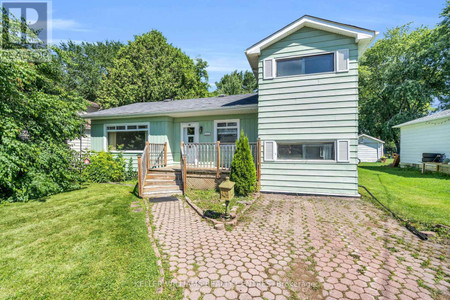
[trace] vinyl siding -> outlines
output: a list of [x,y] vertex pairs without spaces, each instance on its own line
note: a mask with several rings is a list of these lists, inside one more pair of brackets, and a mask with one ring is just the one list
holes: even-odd
[[[350,140],[350,162],[344,163],[332,161],[290,161],[286,160],[262,161],[262,169],[261,190],[269,192],[285,192],[313,194],[358,196],[358,176],[357,172],[358,142],[358,47],[354,39],[339,35],[310,28],[303,28],[298,31],[261,51],[259,66],[259,86],[258,133],[262,141],[272,140],[279,141],[335,141],[341,139]],[[284,77],[267,80],[262,79],[262,60],[269,58],[275,59],[332,52],[340,49],[349,49],[349,72],[335,73],[335,72]]]
[[[219,120],[240,119],[240,127],[249,138],[249,142],[256,142],[258,137],[257,118],[257,113],[253,114],[246,114],[224,115],[194,117],[176,118],[167,117],[145,118],[112,119],[106,120],[92,120],[92,135],[91,140],[92,146],[92,150],[97,151],[105,150],[104,145],[105,138],[104,125],[109,124],[138,123],[150,122],[150,137],[149,141],[152,143],[163,143],[168,142],[168,164],[178,163],[180,159],[180,144],[181,140],[180,133],[180,123],[197,122],[203,127],[203,133],[199,135],[199,142],[204,143],[210,143],[214,142],[214,120]],[[136,151],[134,152],[126,152],[124,155],[128,162],[129,157],[132,157],[134,166],[137,170],[137,156],[142,154],[142,151]],[[206,133],[210,133],[209,137]]]
[[422,159],[422,153],[445,153],[447,159],[450,157],[450,118],[443,119],[432,122],[415,124],[406,126],[400,128],[400,157],[401,163],[414,164],[421,163]]
[[361,162],[375,162],[379,160],[383,154],[382,153],[382,146],[383,144],[373,140],[361,137],[359,140],[358,151],[358,158],[359,158]]

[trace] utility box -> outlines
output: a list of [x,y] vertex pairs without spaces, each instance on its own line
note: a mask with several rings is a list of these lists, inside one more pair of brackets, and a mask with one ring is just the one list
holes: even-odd
[[227,178],[226,176],[226,180],[219,185],[220,195],[220,199],[226,201],[230,201],[233,199],[234,195],[234,190],[235,182],[230,181],[228,176]]

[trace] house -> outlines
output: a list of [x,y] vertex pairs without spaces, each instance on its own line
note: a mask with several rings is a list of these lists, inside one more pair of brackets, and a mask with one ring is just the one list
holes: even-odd
[[218,178],[229,169],[235,142],[241,130],[249,137],[262,192],[273,192],[349,196],[358,196],[357,152],[358,148],[358,59],[377,35],[375,31],[305,15],[250,47],[245,52],[250,65],[258,80],[259,94],[236,95],[210,98],[132,104],[88,114],[83,117],[92,119],[92,150],[117,149],[118,145],[122,145],[126,157],[135,157],[141,154],[140,164],[145,175],[141,178],[144,195],[152,195],[146,184],[155,184],[154,189],[162,183],[154,173],[160,171],[169,176],[167,167],[172,167],[174,172],[180,172],[184,183],[184,171],[192,175],[198,169],[210,170]]
[[360,162],[376,162],[380,160],[384,153],[384,141],[378,139],[371,136],[365,134],[361,134],[358,138],[358,158]]
[[450,109],[394,126],[394,128],[400,128],[400,159],[401,165],[407,165],[416,166],[422,163],[422,157],[424,153],[437,154],[444,154],[444,159],[450,157]]
[[[91,127],[90,120],[88,119],[83,132],[82,131],[82,135],[80,132],[80,138],[78,139],[72,140],[68,142],[70,148],[78,152],[86,151],[90,151],[91,149]],[[100,105],[94,102],[90,101],[89,100],[89,104],[86,111],[81,113],[83,114],[95,112],[100,110]]]

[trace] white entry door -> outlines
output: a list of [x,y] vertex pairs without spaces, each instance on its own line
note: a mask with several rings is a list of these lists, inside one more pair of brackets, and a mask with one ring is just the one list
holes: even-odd
[[199,142],[199,124],[194,122],[195,123],[181,123],[181,136],[182,140],[185,145],[184,149],[186,153],[187,161],[188,164],[198,164],[198,147],[191,144]]

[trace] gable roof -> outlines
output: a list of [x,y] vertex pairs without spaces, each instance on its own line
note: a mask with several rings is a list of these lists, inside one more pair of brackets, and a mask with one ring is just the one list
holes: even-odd
[[355,37],[355,43],[359,43],[362,47],[360,47],[361,55],[379,33],[373,30],[363,28],[352,25],[337,22],[329,20],[308,15],[305,15],[291,23],[265,38],[251,46],[245,51],[245,53],[253,71],[257,70],[258,64],[258,58],[262,50],[304,27],[309,27],[346,36]]
[[188,116],[201,115],[208,111],[217,114],[221,114],[233,112],[236,113],[246,113],[257,112],[258,98],[258,93],[202,98],[153,102],[141,102],[85,114],[81,117],[89,119],[97,119],[118,118],[131,117],[154,116]]
[[362,137],[363,137],[374,140],[375,141],[382,143],[386,143],[385,142],[381,140],[374,137],[370,136],[366,134],[362,134],[358,136],[358,139]]
[[403,123],[393,126],[393,128],[398,128],[409,125],[421,123],[426,122],[433,121],[445,118],[450,118],[450,109],[449,109],[437,113],[420,118],[407,122]]

